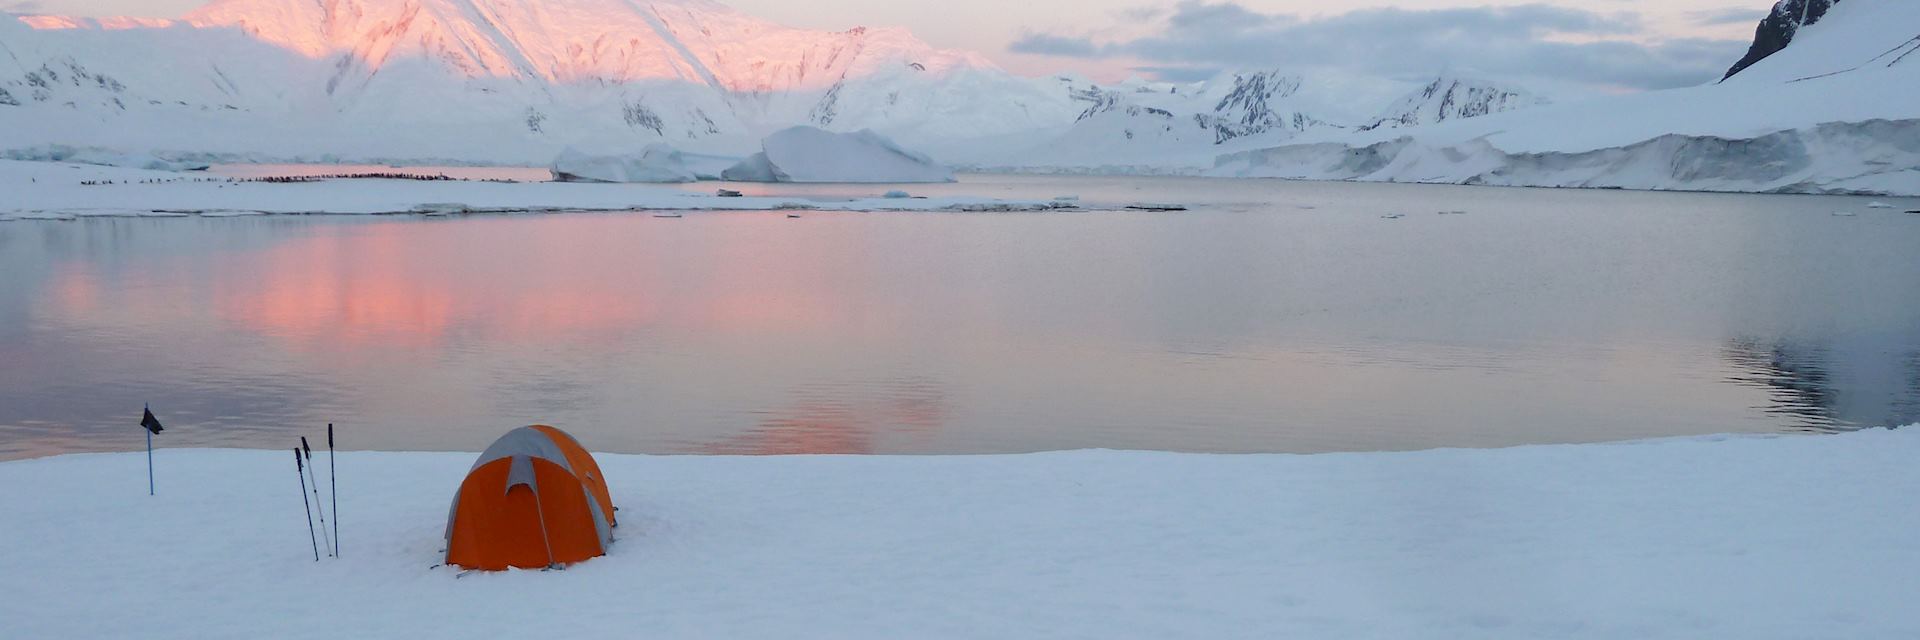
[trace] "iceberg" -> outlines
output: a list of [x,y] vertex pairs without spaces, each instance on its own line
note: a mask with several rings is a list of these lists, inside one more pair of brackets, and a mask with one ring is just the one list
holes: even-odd
[[669,145],[658,143],[646,146],[638,155],[591,156],[568,146],[554,161],[551,170],[556,181],[566,182],[639,183],[680,183],[697,181],[698,177],[690,167],[684,155]]
[[48,145],[48,146],[6,151],[3,157],[10,160],[52,162],[60,162],[130,169],[171,172],[200,171],[210,168],[210,163],[190,160],[171,160],[151,153],[141,152],[125,152],[95,147],[77,148],[64,145]]
[[870,129],[849,133],[835,133],[808,126],[796,126],[773,133],[763,140],[761,151],[722,172],[725,180],[757,182],[856,183],[918,183],[954,181],[953,172],[924,155],[906,149]]

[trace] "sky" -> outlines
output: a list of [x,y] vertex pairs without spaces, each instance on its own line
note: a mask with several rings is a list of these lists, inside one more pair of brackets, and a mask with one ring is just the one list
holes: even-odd
[[[1448,71],[1567,83],[1605,90],[1631,91],[1692,85],[1716,79],[1744,50],[1773,0],[1258,0],[808,0],[722,0],[748,13],[791,26],[836,30],[859,26],[904,26],[935,46],[978,51],[1014,73],[1033,76],[1073,71],[1106,82],[1131,76],[1176,81],[1201,79],[1224,69],[1281,68],[1413,77]],[[119,15],[176,17],[203,3],[199,0],[0,0],[0,10],[94,16]]]

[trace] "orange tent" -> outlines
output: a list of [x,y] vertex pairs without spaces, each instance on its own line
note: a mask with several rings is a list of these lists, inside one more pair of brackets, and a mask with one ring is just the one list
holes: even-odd
[[536,425],[512,430],[490,445],[470,470],[453,501],[447,527],[447,563],[474,569],[541,568],[558,566],[604,555],[612,541],[613,509],[604,477],[590,454],[573,437],[552,426]]

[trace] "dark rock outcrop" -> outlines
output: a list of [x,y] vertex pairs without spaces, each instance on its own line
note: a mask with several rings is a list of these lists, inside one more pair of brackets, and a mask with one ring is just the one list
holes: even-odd
[[1838,0],[1780,0],[1767,17],[1758,24],[1754,40],[1747,54],[1730,68],[1723,78],[1730,78],[1763,59],[1786,48],[1790,43],[1800,27],[1817,23]]

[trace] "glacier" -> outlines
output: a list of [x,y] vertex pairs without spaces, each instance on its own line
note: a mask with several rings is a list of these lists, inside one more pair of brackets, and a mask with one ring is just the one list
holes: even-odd
[[1211,174],[1221,176],[1513,186],[1526,186],[1819,194],[1882,194],[1911,192],[1920,182],[1920,119],[1824,124],[1735,139],[1706,135],[1669,134],[1630,144],[1579,151],[1507,151],[1482,138],[1454,144],[1431,144],[1414,137],[1402,137],[1362,146],[1323,142],[1281,146],[1220,156]]

